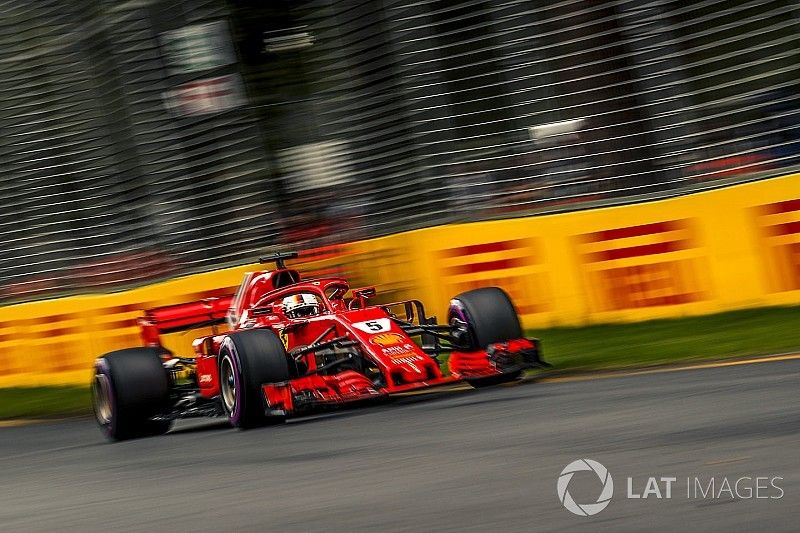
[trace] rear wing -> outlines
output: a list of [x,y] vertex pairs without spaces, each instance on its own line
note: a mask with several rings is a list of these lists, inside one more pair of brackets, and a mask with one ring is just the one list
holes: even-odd
[[160,307],[144,311],[145,315],[139,321],[143,342],[148,346],[160,346],[160,335],[204,327],[214,326],[224,324],[227,318],[229,309],[233,302],[233,296],[207,298],[202,300]]

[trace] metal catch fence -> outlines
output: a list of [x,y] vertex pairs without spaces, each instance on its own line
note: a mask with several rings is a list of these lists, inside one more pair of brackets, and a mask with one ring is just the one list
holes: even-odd
[[111,0],[0,0],[0,188],[0,232],[0,304],[79,292],[106,291],[172,276],[248,262],[270,246],[318,247],[432,225],[569,210],[656,198],[789,173],[800,165],[798,50],[800,8],[794,0],[612,0],[608,1],[438,0],[403,1]]

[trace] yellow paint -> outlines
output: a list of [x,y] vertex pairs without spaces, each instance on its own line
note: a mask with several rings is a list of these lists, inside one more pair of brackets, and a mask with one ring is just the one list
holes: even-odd
[[20,427],[30,425],[47,422],[53,420],[49,420],[41,419],[43,420],[33,419],[14,419],[12,420],[0,420],[0,428]]
[[[774,229],[800,220],[800,210],[770,214],[762,206],[800,198],[800,175],[793,175],[653,202],[559,214],[435,227],[343,245],[337,255],[301,264],[301,271],[347,275],[353,287],[376,285],[380,303],[416,297],[424,302],[428,312],[444,320],[449,299],[460,291],[479,286],[500,285],[512,295],[527,327],[630,321],[703,314],[742,308],[800,303],[800,232],[780,235]],[[196,300],[221,287],[232,293],[246,271],[258,269],[260,265],[247,265],[193,275],[118,293],[78,296],[0,307],[0,386],[87,383],[93,358],[109,351],[140,344],[136,320],[145,308]],[[596,237],[612,230],[670,222],[665,230],[596,241]],[[164,344],[180,354],[189,355],[193,334],[171,334]],[[670,251],[640,255],[631,251],[651,250],[660,246],[671,246]]]

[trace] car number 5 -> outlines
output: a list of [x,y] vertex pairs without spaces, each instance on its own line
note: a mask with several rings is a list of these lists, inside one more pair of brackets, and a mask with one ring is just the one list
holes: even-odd
[[352,325],[363,332],[370,333],[378,333],[392,330],[391,329],[391,321],[387,318],[379,318],[355,323]]

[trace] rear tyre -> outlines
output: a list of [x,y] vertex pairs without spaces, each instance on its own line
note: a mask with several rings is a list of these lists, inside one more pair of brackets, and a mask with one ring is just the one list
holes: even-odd
[[285,416],[267,415],[265,402],[262,389],[262,384],[286,381],[290,379],[288,358],[282,343],[276,334],[266,329],[253,329],[229,334],[223,341],[220,351],[219,366],[220,391],[222,407],[232,426],[244,429],[285,422]]
[[[509,296],[499,287],[485,287],[461,293],[451,300],[448,316],[448,323],[452,325],[461,324],[461,339],[468,351],[484,349],[491,344],[521,338],[523,334],[519,318]],[[472,386],[478,388],[516,380],[521,374],[521,370],[512,373],[466,380]]]
[[166,433],[172,425],[172,420],[152,420],[151,418],[166,412],[169,405],[169,379],[160,356],[161,351],[153,348],[130,348],[109,353],[95,361],[95,373],[91,388],[93,409],[100,429],[107,438],[114,441],[157,435]]

